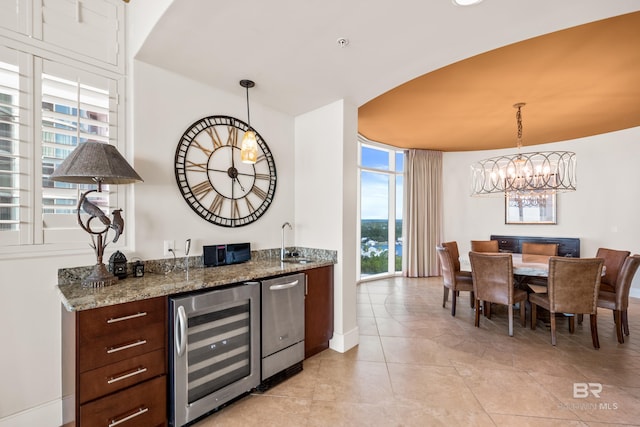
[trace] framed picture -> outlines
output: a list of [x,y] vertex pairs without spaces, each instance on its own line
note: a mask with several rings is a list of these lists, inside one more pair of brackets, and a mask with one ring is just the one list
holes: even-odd
[[556,192],[543,192],[529,194],[505,193],[505,224],[557,224],[556,211]]

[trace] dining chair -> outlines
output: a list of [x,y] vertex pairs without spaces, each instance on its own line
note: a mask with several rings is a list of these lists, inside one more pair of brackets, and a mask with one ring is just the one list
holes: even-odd
[[542,255],[553,256],[557,256],[558,252],[558,243],[543,243],[523,242],[521,248],[522,254]]
[[499,248],[498,241],[496,240],[481,241],[477,240],[471,240],[471,251],[476,252],[491,252],[495,253],[499,252]]
[[551,257],[549,261],[548,290],[547,294],[533,293],[529,295],[532,316],[531,323],[531,330],[536,328],[537,305],[546,309],[550,312],[551,340],[552,345],[556,346],[556,313],[565,313],[574,315],[569,317],[569,328],[572,333],[574,326],[574,318],[576,314],[589,314],[590,318],[592,341],[594,348],[599,349],[599,341],[597,331],[597,304],[602,270],[604,262],[601,258],[585,258]]
[[597,305],[598,307],[612,310],[614,315],[614,319],[618,341],[620,344],[624,343],[623,330],[624,328],[624,334],[629,335],[627,311],[629,302],[629,294],[633,278],[640,264],[640,255],[635,254],[626,258],[617,276],[615,292],[605,291],[600,288]]
[[472,270],[473,287],[475,296],[475,326],[479,327],[480,300],[485,304],[497,303],[508,305],[508,330],[509,336],[513,336],[513,305],[519,302],[519,313],[522,326],[526,326],[525,308],[527,299],[527,292],[521,289],[516,289],[514,286],[512,257],[510,253],[484,253],[471,251],[469,254]]
[[615,292],[617,282],[617,278],[626,258],[630,255],[629,251],[609,249],[607,248],[598,248],[595,258],[601,258],[604,260],[605,272],[601,280],[601,291]]
[[458,257],[454,257],[450,250],[443,243],[442,246],[437,246],[436,249],[440,263],[442,272],[444,288],[443,303],[445,309],[448,298],[449,290],[452,290],[451,316],[455,316],[456,308],[456,301],[460,291],[466,291],[470,292],[470,306],[474,307],[474,299],[473,284],[471,272],[459,272],[469,274],[456,274],[454,259],[457,260],[459,265]]

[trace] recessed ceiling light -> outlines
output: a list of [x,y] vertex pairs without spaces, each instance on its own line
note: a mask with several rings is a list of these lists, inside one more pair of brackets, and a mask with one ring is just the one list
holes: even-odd
[[483,0],[452,0],[453,3],[460,6],[469,6],[477,4],[481,2]]

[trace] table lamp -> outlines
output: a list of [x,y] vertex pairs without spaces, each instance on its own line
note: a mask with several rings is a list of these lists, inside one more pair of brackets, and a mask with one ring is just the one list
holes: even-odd
[[[97,190],[90,190],[82,194],[79,200],[77,208],[77,222],[92,238],[92,246],[96,254],[97,261],[90,275],[81,281],[84,287],[97,287],[110,286],[119,279],[108,271],[103,262],[104,250],[108,243],[106,237],[110,230],[114,230],[113,242],[117,241],[124,228],[124,223],[120,209],[113,210],[111,219],[97,206],[90,201],[87,197],[91,192],[102,192],[101,184],[128,184],[143,180],[128,163],[113,145],[97,142],[85,142],[79,144],[76,148],[56,169],[51,176],[51,180],[56,181],[80,184],[97,184]],[[83,222],[81,215],[81,210],[88,214],[89,218]],[[98,222],[92,226],[92,221],[97,218]]]

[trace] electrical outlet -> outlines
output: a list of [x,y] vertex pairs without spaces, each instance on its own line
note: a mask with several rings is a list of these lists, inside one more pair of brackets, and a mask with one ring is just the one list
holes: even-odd
[[164,240],[163,245],[163,253],[165,256],[170,255],[171,255],[171,251],[175,250],[175,241],[173,240]]

